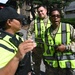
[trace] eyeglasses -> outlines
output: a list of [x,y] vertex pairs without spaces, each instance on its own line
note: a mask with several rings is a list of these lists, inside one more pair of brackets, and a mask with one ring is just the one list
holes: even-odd
[[60,18],[60,15],[51,15],[51,17],[55,17]]

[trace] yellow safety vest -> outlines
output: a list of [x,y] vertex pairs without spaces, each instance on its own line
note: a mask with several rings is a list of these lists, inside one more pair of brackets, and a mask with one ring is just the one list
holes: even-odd
[[[62,44],[66,44],[66,45],[70,43],[71,42],[70,35],[70,28],[69,24],[65,25],[63,25],[67,28],[64,29],[63,26],[62,28],[63,24],[61,25],[61,23],[57,33],[56,34],[55,38],[54,39],[51,37],[49,29],[47,31],[47,38],[45,40],[46,44],[45,45],[45,52],[43,54],[45,62],[49,65],[53,67],[67,68],[75,68],[75,55],[72,51],[68,50],[70,51],[67,50],[63,52],[57,51],[55,50],[54,46],[57,45]],[[62,41],[67,40],[64,42]]]
[[[35,26],[35,39],[38,39],[38,41],[41,39],[43,41],[45,37],[44,34],[45,36],[45,30],[52,25],[51,24],[51,23],[49,19],[48,18],[48,22],[46,26],[46,28],[43,21],[44,20],[41,20],[39,18],[35,19],[35,20],[34,24],[35,22],[34,28]],[[36,40],[36,42],[37,42],[37,41]]]
[[[13,38],[9,35],[5,33],[5,35],[3,32],[0,32],[0,68],[4,67],[15,55],[18,49],[14,44],[10,42],[10,39]],[[16,35],[17,40],[20,38],[18,37],[20,36]],[[13,41],[15,43],[16,43],[14,39]],[[3,37],[1,34],[3,33]],[[22,38],[22,40],[23,40],[23,39]]]

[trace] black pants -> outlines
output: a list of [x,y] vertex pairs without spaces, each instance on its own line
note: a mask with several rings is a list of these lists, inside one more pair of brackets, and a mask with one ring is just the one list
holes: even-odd
[[34,66],[34,70],[36,74],[36,75],[40,75],[40,69],[41,61],[43,58],[43,49],[42,49],[39,47],[35,48],[35,51],[33,53],[33,61],[35,62]]
[[49,67],[46,66],[46,75],[75,75],[75,69],[71,69],[67,68],[63,69],[59,68],[55,68]]

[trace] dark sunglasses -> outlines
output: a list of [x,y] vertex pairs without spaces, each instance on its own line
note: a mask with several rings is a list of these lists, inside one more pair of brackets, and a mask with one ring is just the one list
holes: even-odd
[[55,17],[60,18],[60,15],[51,15],[51,17]]

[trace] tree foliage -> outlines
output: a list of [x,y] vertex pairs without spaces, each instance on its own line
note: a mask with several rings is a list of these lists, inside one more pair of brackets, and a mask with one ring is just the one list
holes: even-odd
[[75,0],[7,0],[12,2],[13,1],[19,1],[19,3],[17,5],[21,7],[22,7],[23,3],[26,2],[26,4],[30,5],[35,4],[42,4],[48,6],[46,7],[51,7],[56,5],[57,3],[57,7],[61,7],[60,8],[65,6],[69,4],[70,2],[75,1]]
[[[19,6],[21,8],[25,1],[27,5],[31,6],[31,9],[27,11],[30,11],[31,12],[33,17],[35,18],[34,12],[35,14],[34,10],[38,7],[35,8],[34,6],[35,4],[40,5],[41,4],[46,6],[49,14],[50,9],[54,7],[57,7],[61,9],[62,10],[63,10],[65,6],[69,5],[69,3],[71,3],[73,1],[75,1],[75,0],[7,0],[10,2],[11,1],[18,1],[17,6]],[[11,3],[12,3],[13,2],[11,2]]]

